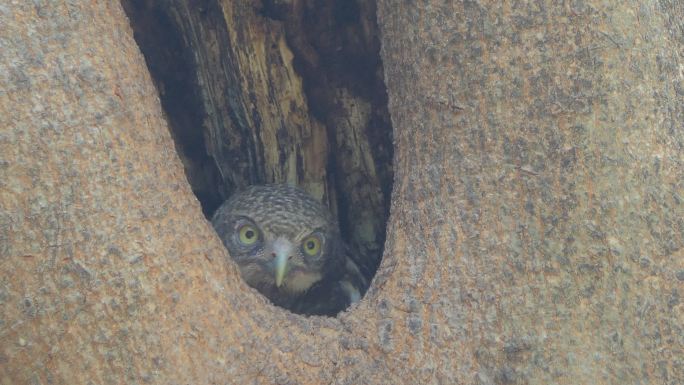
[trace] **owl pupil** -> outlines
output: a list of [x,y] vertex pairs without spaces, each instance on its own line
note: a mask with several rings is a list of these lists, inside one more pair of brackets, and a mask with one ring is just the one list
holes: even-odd
[[307,241],[307,248],[311,250],[312,249],[314,249],[315,245],[313,241],[309,241],[308,243]]
[[252,239],[254,236],[254,231],[250,230],[249,230],[245,232],[245,235],[247,239]]

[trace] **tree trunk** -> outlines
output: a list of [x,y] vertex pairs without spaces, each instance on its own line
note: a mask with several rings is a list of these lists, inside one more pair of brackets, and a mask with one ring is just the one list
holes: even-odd
[[552,2],[514,7],[498,2],[379,2],[385,72],[395,133],[395,182],[383,261],[368,294],[357,306],[335,318],[297,316],[272,306],[242,282],[186,183],[153,86],[119,3],[19,2],[0,7],[0,319],[0,383],[163,383],[312,383],[511,383],[676,384],[684,382],[684,305],[681,300],[684,277],[684,139],[683,8],[676,2],[641,3],[620,1]]

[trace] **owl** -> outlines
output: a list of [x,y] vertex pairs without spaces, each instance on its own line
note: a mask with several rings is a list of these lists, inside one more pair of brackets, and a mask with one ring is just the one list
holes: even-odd
[[342,239],[336,222],[325,206],[304,191],[292,186],[274,184],[253,186],[236,193],[220,206],[212,218],[212,224],[240,271],[242,277],[247,283],[269,299],[273,303],[297,313],[309,315],[334,315],[360,299],[367,288],[367,281],[350,255],[349,249]]

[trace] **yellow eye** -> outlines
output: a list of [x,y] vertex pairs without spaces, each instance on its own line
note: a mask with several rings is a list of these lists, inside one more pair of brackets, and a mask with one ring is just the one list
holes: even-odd
[[239,228],[238,234],[240,243],[244,245],[249,246],[255,244],[259,238],[259,233],[257,229],[253,226],[248,224],[245,224]]
[[304,253],[310,256],[315,256],[320,252],[321,244],[321,239],[317,236],[313,235],[308,237],[303,241],[302,246]]

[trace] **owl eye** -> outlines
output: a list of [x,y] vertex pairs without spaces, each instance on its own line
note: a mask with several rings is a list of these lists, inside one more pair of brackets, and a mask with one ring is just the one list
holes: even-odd
[[240,243],[246,246],[250,246],[255,244],[259,239],[259,230],[255,226],[248,224],[244,224],[239,228],[238,233],[238,238]]
[[321,244],[321,238],[315,235],[311,235],[304,239],[302,243],[302,248],[305,254],[309,256],[316,256],[320,252]]

